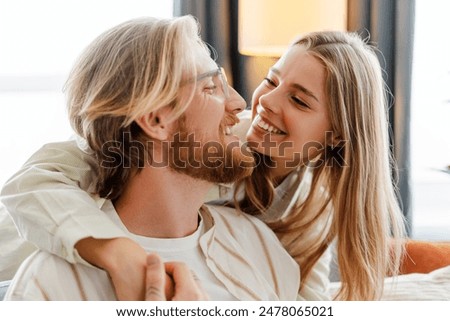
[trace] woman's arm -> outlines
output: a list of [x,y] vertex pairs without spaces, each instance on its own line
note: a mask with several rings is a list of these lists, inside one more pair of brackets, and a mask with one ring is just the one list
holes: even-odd
[[75,140],[63,142],[47,144],[35,153],[24,165],[4,186],[1,193],[1,199],[14,221],[22,236],[42,249],[55,254],[72,263],[77,262],[87,263],[80,258],[75,250],[75,244],[82,239],[89,237],[100,239],[106,239],[124,236],[124,232],[108,219],[100,209],[99,199],[95,199],[85,190],[89,190],[95,174],[95,166],[92,156],[82,151]]
[[79,148],[77,141],[70,141],[47,144],[35,153],[25,164],[2,188],[1,199],[14,221],[22,236],[42,249],[57,255],[72,263],[91,264],[105,269],[111,275],[118,299],[131,300],[144,299],[144,288],[146,257],[145,251],[135,242],[126,238],[124,232],[108,219],[100,209],[102,201],[87,192],[91,187],[95,173],[95,161],[92,156]]
[[119,300],[143,300],[146,294],[146,290],[144,284],[147,262],[147,254],[141,246],[132,240],[127,238],[97,239],[91,237],[80,240],[76,245],[76,249],[83,258],[90,263],[107,271],[111,279],[115,289],[116,295]]
[[328,248],[322,256],[317,262],[314,266],[310,273],[308,277],[305,281],[299,294],[298,300],[317,301],[328,301],[332,300],[331,294],[329,289],[331,283],[329,278],[330,276],[331,259],[332,257],[330,248]]

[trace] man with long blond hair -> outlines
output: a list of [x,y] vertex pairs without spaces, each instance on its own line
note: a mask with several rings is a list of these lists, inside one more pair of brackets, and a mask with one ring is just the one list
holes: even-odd
[[[166,261],[184,261],[198,278],[208,298],[215,300],[296,300],[299,286],[299,271],[296,263],[283,248],[274,234],[264,223],[255,218],[221,206],[202,205],[206,194],[214,183],[230,183],[251,173],[254,165],[253,158],[231,132],[231,127],[239,121],[235,115],[245,107],[245,102],[227,83],[220,69],[199,37],[197,24],[191,16],[170,19],[142,18],[122,23],[99,36],[84,52],[75,65],[67,83],[68,112],[72,127],[86,144],[84,151],[97,170],[90,175],[90,190],[102,211],[109,219],[104,231],[114,231],[123,237],[113,237],[109,232],[95,239],[82,234],[96,227],[96,215],[90,215],[73,230],[73,241],[83,258],[98,257],[97,253],[104,253],[104,259],[90,261],[95,267],[78,257],[70,263],[55,255],[39,250],[25,261],[16,275],[6,296],[7,300],[106,300],[123,299],[115,293],[126,293],[127,282],[118,280],[123,274],[106,273],[118,266],[126,266],[127,262],[111,260],[120,250],[125,238],[137,247],[136,253],[156,252]],[[46,147],[48,159],[65,151],[58,142]],[[127,277],[143,279],[145,269],[140,274]],[[144,285],[137,299],[144,297]],[[172,294],[168,288],[166,295],[171,300]],[[66,224],[55,217],[56,224]],[[80,147],[73,141],[72,148]]]

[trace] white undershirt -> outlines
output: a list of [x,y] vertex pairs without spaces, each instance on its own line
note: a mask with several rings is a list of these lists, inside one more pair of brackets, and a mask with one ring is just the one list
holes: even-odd
[[156,238],[146,237],[134,234],[128,231],[126,227],[120,219],[111,201],[107,200],[101,209],[120,227],[129,234],[130,238],[134,240],[142,246],[148,253],[155,252],[161,256],[164,261],[181,261],[186,263],[195,273],[200,280],[201,284],[211,300],[218,301],[228,301],[236,299],[228,290],[220,280],[212,273],[208,267],[204,256],[199,245],[199,241],[202,235],[206,232],[201,215],[199,225],[196,231],[192,234],[188,236],[180,238]]

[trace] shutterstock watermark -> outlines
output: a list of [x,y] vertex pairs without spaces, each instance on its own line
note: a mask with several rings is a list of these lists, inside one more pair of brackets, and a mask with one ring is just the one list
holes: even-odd
[[[101,162],[101,167],[114,168],[120,167],[127,168],[133,167],[132,157],[140,159],[137,167],[153,166],[158,168],[167,167],[172,164],[180,168],[213,168],[224,167],[229,168],[235,166],[252,167],[262,162],[268,167],[275,167],[282,166],[286,168],[296,168],[300,162],[310,167],[319,167],[327,160],[327,166],[347,166],[343,154],[347,141],[341,141],[334,145],[328,145],[315,141],[311,141],[303,145],[300,151],[294,150],[295,146],[293,141],[284,141],[280,143],[274,140],[271,135],[265,135],[262,142],[247,142],[233,141],[228,143],[216,141],[204,141],[196,138],[194,133],[185,135],[179,134],[174,135],[173,141],[156,142],[149,140],[145,142],[131,139],[130,133],[124,133],[121,141],[109,141],[103,144],[102,151],[104,158]],[[332,132],[326,132],[326,141],[331,141]],[[324,154],[324,157],[316,157],[320,154]],[[251,152],[258,151],[258,153]]]

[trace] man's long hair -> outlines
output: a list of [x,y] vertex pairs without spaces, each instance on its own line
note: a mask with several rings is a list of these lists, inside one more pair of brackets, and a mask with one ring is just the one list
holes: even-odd
[[103,33],[88,46],[79,58],[72,70],[66,84],[68,112],[71,124],[77,134],[86,139],[98,162],[98,180],[96,184],[96,192],[102,197],[114,199],[120,195],[123,187],[132,173],[142,167],[149,156],[148,139],[134,120],[144,115],[167,106],[172,107],[172,115],[174,120],[183,113],[190,101],[181,101],[177,99],[180,88],[188,76],[192,77],[196,75],[196,65],[195,52],[200,46],[210,53],[199,37],[199,28],[195,19],[189,15],[172,19],[140,18],[125,22]]

